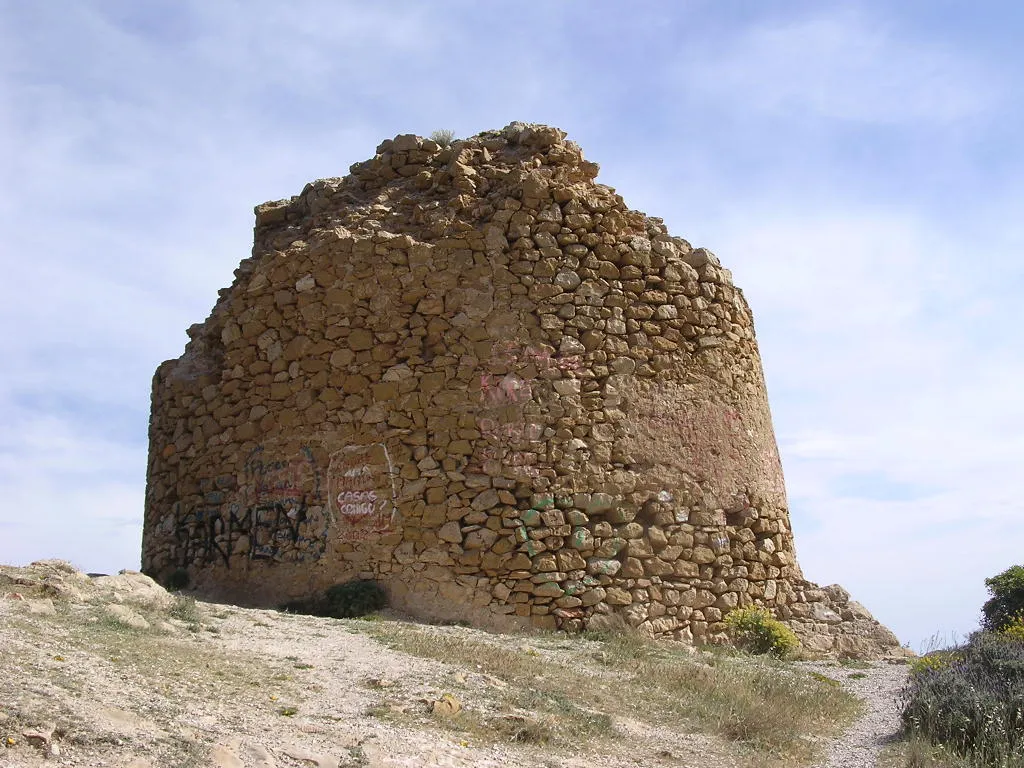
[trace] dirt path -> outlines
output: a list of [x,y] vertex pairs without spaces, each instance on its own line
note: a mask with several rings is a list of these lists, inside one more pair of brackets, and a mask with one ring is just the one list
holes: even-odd
[[[91,579],[62,563],[43,563],[23,569],[0,566],[0,768],[370,768],[500,768],[511,765],[550,768],[693,766],[724,768],[747,765],[747,749],[717,735],[653,724],[618,699],[631,680],[613,665],[593,661],[605,646],[545,637],[496,636],[462,627],[423,627],[396,620],[335,620],[196,602],[170,595],[139,573]],[[467,657],[463,647],[484,649],[525,666],[529,685],[514,685],[482,671],[479,660]],[[531,698],[529,692],[560,676],[570,676],[604,699],[576,703],[568,697]],[[388,646],[382,635],[415,640],[422,635],[443,646],[443,659],[423,658]],[[607,705],[614,719],[593,708]]]
[[908,665],[874,661],[868,668],[856,669],[818,663],[801,665],[840,681],[846,689],[865,702],[865,713],[841,737],[833,742],[826,752],[826,758],[814,768],[873,768],[877,766],[882,749],[898,736],[901,729],[899,693],[907,681]]
[[[62,563],[41,563],[21,570],[0,565],[0,768],[310,768],[498,768],[515,764],[532,768],[776,768],[787,765],[774,745],[757,752],[750,730],[769,740],[763,706],[742,707],[767,685],[776,706],[789,702],[793,716],[808,715],[790,748],[802,750],[831,708],[835,693],[821,682],[762,661],[692,653],[683,646],[652,646],[628,635],[602,640],[556,636],[502,636],[462,627],[434,627],[378,617],[376,621],[336,620],[203,603],[171,595],[139,573],[91,579]],[[895,730],[895,708],[887,709],[906,669],[882,664],[865,670],[819,665],[812,669],[844,682],[869,701],[870,713],[846,735],[825,767],[873,765],[878,738]]]

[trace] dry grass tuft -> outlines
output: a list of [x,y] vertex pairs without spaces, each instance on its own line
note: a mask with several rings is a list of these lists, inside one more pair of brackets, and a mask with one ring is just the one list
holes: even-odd
[[914,735],[888,747],[879,764],[887,768],[969,768],[970,764],[940,746],[931,744],[928,740],[916,735]]
[[822,680],[780,662],[744,656],[696,655],[681,645],[657,642],[634,633],[610,633],[598,639],[576,641],[567,664],[564,642],[558,645],[559,656],[546,649],[544,640],[517,647],[433,631],[429,628],[385,622],[371,633],[386,645],[420,657],[439,660],[497,678],[508,685],[489,714],[464,715],[459,726],[498,740],[577,745],[615,738],[617,720],[641,720],[678,730],[698,727],[766,755],[800,762],[812,758],[812,737],[836,732],[853,720],[859,710],[858,702],[830,679]]

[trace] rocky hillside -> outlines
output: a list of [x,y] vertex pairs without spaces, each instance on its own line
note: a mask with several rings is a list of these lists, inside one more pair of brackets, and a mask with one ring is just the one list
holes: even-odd
[[[597,766],[760,766],[808,764],[827,748],[827,738],[853,719],[858,706],[832,679],[785,665],[693,651],[677,643],[659,644],[630,633],[568,638],[556,633],[500,637],[464,627],[414,624],[394,616],[342,621],[198,602],[166,591],[138,572],[92,578],[59,561],[43,561],[24,568],[0,568],[0,767],[109,766],[140,768],[174,766],[259,767],[538,766],[566,768]],[[831,674],[840,679],[847,673],[837,665]]]

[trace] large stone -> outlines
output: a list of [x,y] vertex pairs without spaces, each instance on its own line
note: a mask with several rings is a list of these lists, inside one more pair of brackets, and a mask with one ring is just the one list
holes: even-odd
[[453,521],[444,524],[438,532],[438,536],[441,540],[456,543],[461,543],[463,538],[460,523]]
[[150,623],[136,611],[124,605],[115,603],[106,606],[104,611],[108,617],[125,626],[135,629],[145,630],[150,628]]
[[472,503],[472,508],[479,511],[487,510],[496,506],[500,501],[496,490],[492,489],[488,489],[476,496]]
[[115,600],[148,610],[166,611],[174,605],[175,598],[146,574],[125,570],[116,575],[96,577],[91,586],[109,595]]
[[620,572],[622,568],[622,564],[619,560],[596,558],[591,558],[587,563],[587,569],[589,573],[599,575],[614,576]]
[[364,329],[355,329],[349,334],[348,341],[348,345],[350,349],[357,351],[368,350],[373,347],[374,343],[373,335],[371,331]]
[[496,541],[499,535],[494,531],[486,528],[482,528],[469,532],[465,537],[463,547],[468,550],[481,549],[489,549]]
[[617,587],[611,587],[607,589],[604,601],[610,605],[630,605],[633,601],[632,595],[625,589]]

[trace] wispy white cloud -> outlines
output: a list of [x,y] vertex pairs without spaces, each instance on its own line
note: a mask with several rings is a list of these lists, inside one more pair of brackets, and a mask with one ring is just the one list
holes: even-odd
[[977,115],[993,105],[997,91],[992,75],[970,56],[929,41],[914,40],[902,29],[858,9],[847,8],[806,17],[764,21],[713,49],[701,49],[696,56],[685,58],[680,72],[692,86],[737,108],[765,110],[800,117],[817,116],[869,123],[946,123]]
[[23,563],[48,556],[70,559],[83,569],[99,571],[138,566],[138,540],[143,510],[143,485],[137,480],[145,474],[145,446],[137,441],[113,440],[75,428],[65,417],[23,414],[15,423],[7,422],[7,431],[0,436],[0,485],[4,492],[4,504],[0,512],[0,562]]
[[113,476],[129,480],[139,469],[140,452],[137,446],[107,439],[97,435],[77,431],[63,419],[54,415],[41,415],[28,419],[24,419],[12,425],[14,429],[0,437],[0,473],[7,482],[20,477],[34,482],[45,475],[52,474],[67,478],[76,477],[80,480],[92,476]]
[[722,249],[755,310],[800,557],[805,573],[813,580],[842,583],[904,637],[917,643],[934,631],[964,635],[975,627],[985,578],[1011,564],[1024,538],[1017,526],[1021,504],[1006,485],[1024,463],[1024,402],[1017,396],[1024,365],[1015,334],[1021,315],[1016,303],[988,293],[992,282],[1014,283],[1017,273],[1009,253],[1000,258],[1000,233],[972,245],[992,255],[981,268],[966,261],[956,225],[941,226],[911,210],[832,206],[825,209],[811,205],[797,212],[779,204],[751,203],[742,222],[723,222]]

